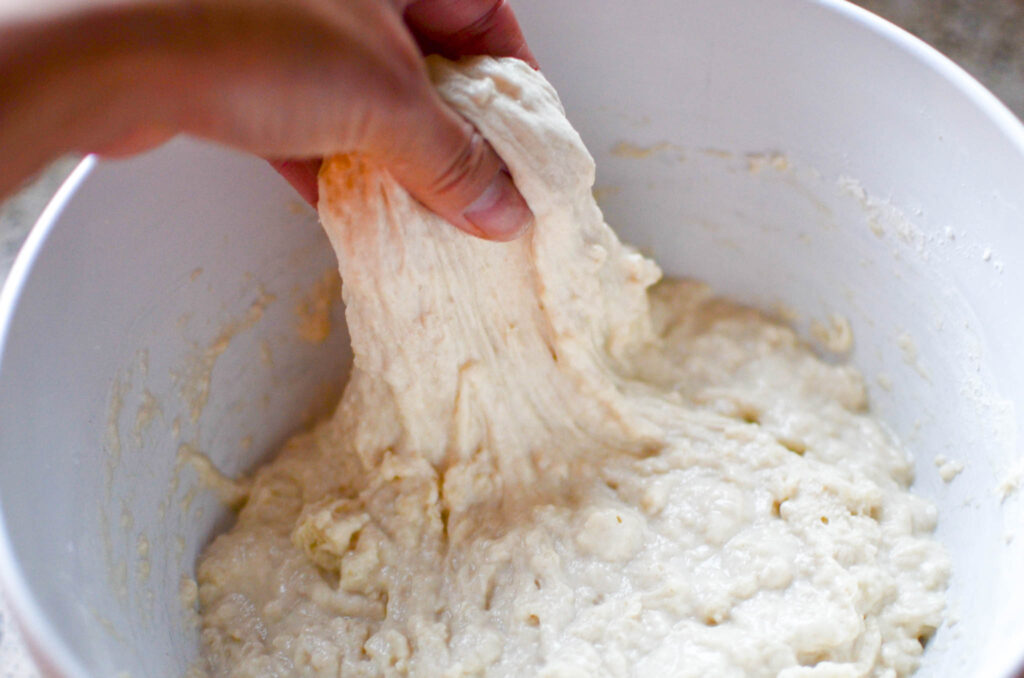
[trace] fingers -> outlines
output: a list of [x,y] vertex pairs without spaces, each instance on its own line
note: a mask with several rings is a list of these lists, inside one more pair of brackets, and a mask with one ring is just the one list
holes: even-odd
[[304,200],[315,208],[317,204],[319,191],[318,182],[318,175],[321,164],[320,158],[301,160],[290,160],[268,159],[268,163],[292,185]]
[[522,59],[535,68],[539,68],[537,61],[527,45],[511,8],[504,0],[413,0],[405,10],[405,21],[427,49],[452,58],[468,55],[488,54],[494,56],[509,56]]
[[[182,74],[203,84],[201,96],[187,97],[181,124],[186,131],[272,158],[271,164],[313,205],[318,200],[318,156],[357,152],[376,158],[420,202],[466,232],[489,239],[508,240],[522,234],[532,221],[532,214],[496,154],[475,130],[440,99],[430,82],[420,52],[399,12],[379,0],[289,0],[285,4],[212,1],[203,19],[201,35],[182,49],[196,68],[180,68]],[[510,15],[499,6],[460,34],[463,46],[497,39],[496,26],[512,27],[521,45],[521,36]],[[458,19],[466,19],[464,2]],[[244,18],[245,31],[236,28]]]
[[113,141],[88,148],[88,152],[94,152],[107,158],[120,158],[132,156],[155,148],[165,143],[175,136],[174,131],[163,126],[154,124],[140,126]]
[[528,229],[533,219],[529,208],[515,187],[500,158],[473,127],[450,109],[431,90],[425,101],[411,110],[410,118],[390,128],[404,132],[392,136],[378,147],[376,154],[387,164],[390,172],[410,193],[426,206],[466,232],[486,239],[504,241],[515,239]]

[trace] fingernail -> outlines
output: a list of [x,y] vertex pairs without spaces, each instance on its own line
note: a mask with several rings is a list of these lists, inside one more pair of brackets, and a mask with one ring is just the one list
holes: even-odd
[[535,71],[540,71],[540,67],[539,63],[528,46],[524,43],[514,56],[524,61]]
[[501,170],[496,175],[492,182],[476,200],[464,210],[463,217],[479,230],[482,236],[489,239],[501,241],[513,240],[526,231],[533,221],[533,215],[525,201],[516,188],[507,170]]

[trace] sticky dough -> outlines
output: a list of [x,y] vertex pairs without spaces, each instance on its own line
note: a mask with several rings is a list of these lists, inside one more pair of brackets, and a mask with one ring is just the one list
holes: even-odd
[[454,64],[433,58],[428,65],[441,96],[477,126],[504,159],[537,219],[529,236],[508,244],[487,243],[459,232],[420,206],[379,167],[354,157],[331,158],[321,172],[321,218],[338,256],[355,361],[347,388],[334,417],[288,442],[275,461],[258,470],[236,526],[209,546],[198,567],[205,668],[214,676],[757,676],[906,676],[915,670],[926,638],[940,625],[949,565],[943,550],[932,538],[936,509],[908,492],[912,469],[908,456],[867,413],[864,384],[855,369],[820,362],[790,331],[753,311],[716,298],[697,282],[661,281],[658,266],[618,240],[591,197],[595,166],[545,78],[518,61],[481,58]]

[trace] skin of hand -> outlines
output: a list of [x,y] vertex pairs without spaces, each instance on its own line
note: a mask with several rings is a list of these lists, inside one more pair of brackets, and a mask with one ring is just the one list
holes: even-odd
[[0,11],[0,169],[0,198],[11,192],[54,157],[70,151],[95,152],[109,156],[130,155],[155,146],[182,132],[274,159],[270,162],[313,205],[317,199],[316,176],[322,156],[345,152],[360,152],[381,162],[414,197],[465,232],[493,240],[513,240],[528,229],[533,218],[499,157],[473,127],[441,101],[428,79],[421,55],[436,52],[452,57],[474,54],[518,57],[537,67],[510,8],[501,0],[24,0]]

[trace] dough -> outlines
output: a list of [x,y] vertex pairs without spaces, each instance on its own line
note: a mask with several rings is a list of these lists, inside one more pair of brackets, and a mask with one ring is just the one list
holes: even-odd
[[852,368],[822,363],[789,330],[752,311],[715,298],[699,283],[659,280],[657,265],[616,239],[591,196],[595,166],[545,78],[518,61],[480,58],[454,64],[431,58],[429,66],[441,96],[475,124],[501,154],[537,218],[531,234],[516,242],[496,245],[466,236],[423,209],[381,169],[355,157],[333,157],[321,173],[321,217],[339,259],[355,365],[335,417],[289,441],[275,461],[259,470],[234,529],[212,542],[198,568],[205,661],[215,676],[709,676],[903,676],[914,672],[925,640],[940,623],[949,564],[943,550],[931,537],[937,511],[907,490],[913,472],[908,456],[867,413],[863,379]]

